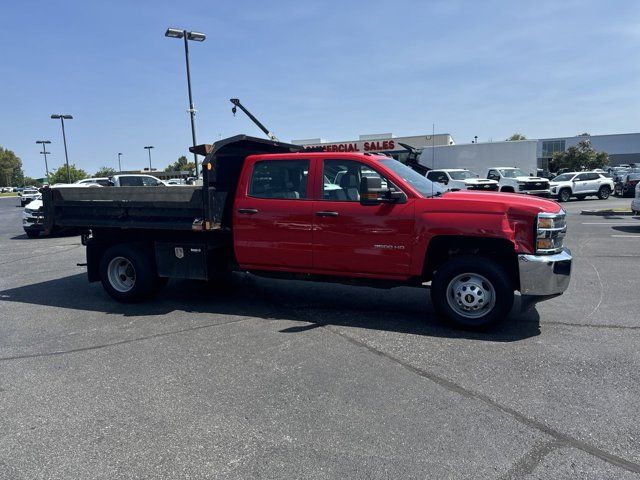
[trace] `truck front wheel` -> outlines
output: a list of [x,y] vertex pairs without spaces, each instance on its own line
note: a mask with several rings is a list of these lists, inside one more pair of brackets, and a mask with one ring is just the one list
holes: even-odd
[[439,314],[456,327],[474,330],[484,330],[497,324],[506,318],[512,307],[514,299],[514,288],[508,276],[499,264],[486,258],[475,256],[460,256],[451,259],[438,269],[433,278],[431,289],[431,297],[434,307]]
[[126,244],[112,246],[106,250],[100,261],[100,276],[103,287],[112,298],[118,301],[129,303],[140,301],[149,298],[155,291],[158,285],[154,262],[150,254],[140,247]]

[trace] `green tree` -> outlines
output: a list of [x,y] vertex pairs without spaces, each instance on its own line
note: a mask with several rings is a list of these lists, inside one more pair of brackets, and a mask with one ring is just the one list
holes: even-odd
[[109,177],[114,175],[117,173],[115,169],[110,167],[108,167],[102,166],[94,175],[94,177]]
[[506,141],[512,141],[525,140],[527,139],[525,135],[515,132],[517,133],[512,134],[509,138],[506,139]]
[[36,179],[32,178],[33,177],[24,176],[23,183],[24,186],[41,186]]
[[179,157],[177,161],[171,164],[165,168],[164,172],[170,172],[189,171],[192,175],[195,170],[195,162],[189,162],[185,155]]
[[596,152],[589,139],[585,139],[580,141],[576,146],[571,146],[563,152],[556,152],[553,156],[551,170],[566,169],[570,171],[591,170],[598,168],[602,168],[609,164],[609,155],[605,152]]
[[13,151],[0,147],[0,186],[22,186],[24,181],[24,174],[22,168],[22,161]]
[[[59,168],[53,171],[50,175],[50,184],[63,183],[68,183],[67,170],[66,165],[64,165]],[[69,169],[70,179],[71,183],[88,177],[87,173],[83,170],[78,168],[73,164],[70,164]]]

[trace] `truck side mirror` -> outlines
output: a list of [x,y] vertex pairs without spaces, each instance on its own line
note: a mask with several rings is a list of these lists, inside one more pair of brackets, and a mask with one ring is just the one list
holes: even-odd
[[360,197],[360,203],[363,205],[376,205],[380,203],[380,198],[383,190],[382,187],[382,181],[380,177],[368,177],[364,176],[361,178],[359,191]]
[[403,191],[387,188],[382,188],[382,181],[380,177],[361,177],[359,193],[360,195],[360,203],[363,205],[377,205],[381,203],[403,203],[407,201],[407,197]]

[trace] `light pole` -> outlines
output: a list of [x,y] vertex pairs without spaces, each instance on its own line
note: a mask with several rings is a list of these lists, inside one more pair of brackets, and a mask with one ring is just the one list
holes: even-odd
[[150,174],[152,170],[151,157],[151,149],[155,148],[153,147],[155,146],[145,146],[144,149],[147,149],[149,158],[149,170]]
[[118,153],[118,158],[119,172],[122,173],[121,162],[121,156],[123,155],[122,153]]
[[50,119],[60,119],[62,128],[64,146],[66,163],[67,173],[67,177],[68,183],[71,183],[70,171],[69,166],[66,138],[64,124],[65,119],[69,120],[74,118],[70,115],[62,114],[52,114]]
[[[201,42],[206,39],[206,35],[198,32],[191,32],[186,30],[173,28],[168,28],[164,35],[167,37],[180,39],[184,39],[187,78],[189,102],[189,108],[192,136],[192,144],[194,148],[196,145],[195,118],[195,111],[193,103],[190,74],[188,40]],[[195,173],[198,178],[198,163],[197,154],[194,152]]]
[[47,182],[49,181],[49,174],[47,158],[47,154],[51,153],[46,151],[46,145],[52,143],[48,140],[40,140],[36,141],[36,144],[42,144],[42,152],[39,152],[44,155],[45,165],[46,172]]

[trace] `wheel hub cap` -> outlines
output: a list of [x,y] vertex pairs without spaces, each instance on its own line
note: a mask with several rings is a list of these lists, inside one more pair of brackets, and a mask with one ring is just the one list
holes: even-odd
[[449,284],[447,290],[447,300],[451,308],[457,313],[468,318],[479,318],[489,313],[493,308],[495,304],[495,292],[493,287],[489,281],[481,275],[474,273],[467,273],[456,276]]

